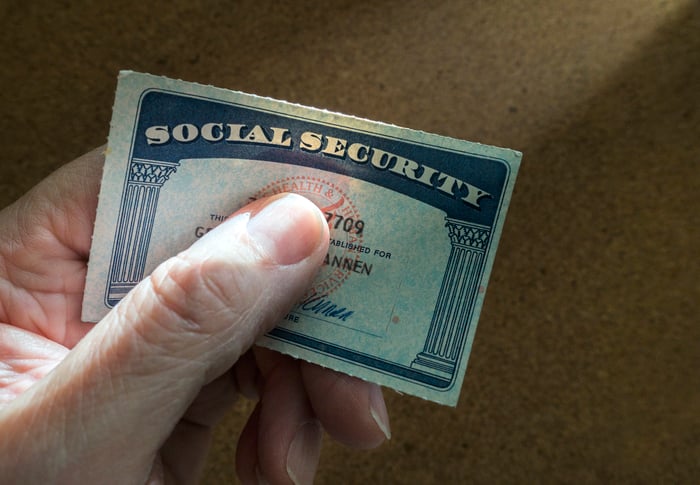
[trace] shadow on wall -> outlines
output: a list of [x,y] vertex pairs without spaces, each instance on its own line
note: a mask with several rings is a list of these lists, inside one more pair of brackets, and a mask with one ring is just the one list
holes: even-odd
[[[700,4],[695,3],[680,13],[675,23],[662,27],[609,81],[606,88],[573,111],[571,118],[552,126],[549,135],[527,147],[494,270],[511,286],[486,298],[489,316],[499,320],[497,329],[480,328],[477,339],[492,331],[491,342],[516,342],[510,362],[498,361],[499,372],[522,374],[502,378],[516,382],[502,412],[510,421],[498,423],[512,433],[491,447],[508,446],[505,440],[522,438],[527,447],[513,451],[520,479],[545,472],[552,481],[573,479],[598,480],[613,479],[687,481],[700,475],[700,417],[697,412],[700,396],[696,369],[700,367],[698,312],[700,236]],[[489,349],[488,361],[510,351]],[[478,367],[496,365],[482,360]]]

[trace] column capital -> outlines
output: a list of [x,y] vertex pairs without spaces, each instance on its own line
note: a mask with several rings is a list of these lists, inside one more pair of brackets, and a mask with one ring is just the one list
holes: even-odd
[[445,225],[448,229],[450,240],[453,246],[484,251],[488,244],[491,231],[490,227],[472,223],[466,221],[445,217],[446,223]]
[[129,182],[150,185],[162,186],[177,169],[179,162],[170,162],[139,159],[133,159],[129,167]]

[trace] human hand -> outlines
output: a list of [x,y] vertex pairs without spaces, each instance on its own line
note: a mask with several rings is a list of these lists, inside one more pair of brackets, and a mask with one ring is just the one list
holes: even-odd
[[103,157],[97,149],[56,172],[0,214],[0,468],[3,480],[12,483],[195,483],[202,468],[214,426],[240,393],[261,398],[239,438],[236,468],[243,483],[311,483],[320,453],[322,429],[349,446],[364,448],[379,446],[389,435],[388,418],[380,387],[260,348],[250,350],[256,338],[273,327],[309,286],[327,250],[328,229],[320,212],[306,198],[290,195],[260,200],[244,208],[185,251],[163,263],[97,325],[82,323],[80,312]]

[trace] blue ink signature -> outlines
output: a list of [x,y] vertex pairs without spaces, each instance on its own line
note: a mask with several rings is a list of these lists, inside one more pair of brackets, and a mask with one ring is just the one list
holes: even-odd
[[352,317],[355,312],[344,307],[340,307],[327,298],[327,295],[320,295],[314,294],[299,304],[299,309],[327,317],[335,318],[341,321],[345,322]]

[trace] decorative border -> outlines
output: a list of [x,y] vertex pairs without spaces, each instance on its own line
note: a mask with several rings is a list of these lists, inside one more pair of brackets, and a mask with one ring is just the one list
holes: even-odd
[[[408,367],[282,328],[277,328],[268,333],[268,338],[283,341],[365,367],[396,378],[420,384],[437,390],[446,391],[452,387],[459,370],[461,360],[473,317],[479,287],[492,240],[493,229],[498,223],[511,168],[504,160],[497,159],[508,166],[501,199],[491,227],[447,217],[445,225],[452,245],[431,323],[422,349]],[[149,88],[142,93],[138,105],[124,187],[120,206],[105,295],[105,304],[112,308],[143,278],[152,230],[157,211],[160,188],[176,172],[179,162],[148,160],[133,157],[135,133],[141,111],[141,103]],[[191,97],[232,105],[220,99],[174,93],[180,96]],[[423,143],[402,139],[415,145],[434,146]],[[278,115],[293,118],[289,113],[273,112]],[[493,161],[493,158],[472,154],[470,155]],[[314,123],[333,125],[314,119]],[[342,128],[352,131],[359,131],[346,127]]]

